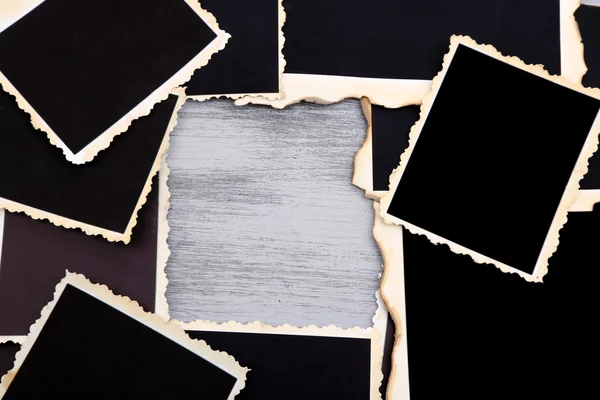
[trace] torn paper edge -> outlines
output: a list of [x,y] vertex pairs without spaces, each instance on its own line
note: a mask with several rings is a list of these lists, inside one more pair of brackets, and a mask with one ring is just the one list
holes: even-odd
[[517,274],[529,282],[542,282],[542,278],[548,271],[548,259],[555,252],[559,242],[559,231],[566,222],[569,208],[577,196],[580,181],[587,172],[589,159],[598,148],[598,134],[600,130],[600,112],[596,117],[585,142],[566,187],[537,260],[533,274],[529,274],[469,249],[386,213],[408,161],[413,151],[421,131],[458,46],[463,45],[480,52],[488,56],[534,75],[596,99],[600,99],[600,89],[590,89],[574,83],[562,76],[552,76],[540,65],[528,65],[516,57],[504,56],[491,45],[479,45],[471,37],[454,35],[451,39],[450,50],[444,57],[443,67],[439,74],[434,78],[432,91],[422,102],[420,118],[410,131],[408,147],[401,156],[400,164],[390,176],[390,190],[381,200],[381,215],[386,223],[399,225],[403,226],[412,233],[424,235],[435,244],[446,244],[455,253],[469,255],[476,263],[488,263],[494,265],[504,272]]
[[164,321],[155,314],[145,312],[139,304],[127,297],[114,295],[112,291],[106,286],[92,283],[84,275],[71,273],[67,271],[66,276],[57,284],[54,299],[42,309],[40,318],[32,325],[27,339],[16,354],[14,366],[7,374],[2,377],[0,385],[0,399],[4,396],[14,378],[25,361],[28,354],[44,327],[65,288],[69,284],[81,290],[152,329],[167,338],[223,370],[238,379],[228,399],[233,399],[245,386],[246,375],[249,369],[241,366],[233,357],[225,352],[214,350],[203,341],[191,340],[177,323]]
[[34,219],[45,219],[57,226],[61,226],[70,229],[79,229],[89,235],[100,235],[111,242],[122,242],[126,244],[130,242],[133,229],[137,223],[138,212],[146,202],[147,196],[151,190],[153,178],[159,170],[161,165],[161,161],[169,146],[170,134],[177,123],[177,115],[179,110],[185,102],[185,97],[182,89],[177,89],[170,94],[178,95],[178,100],[172,114],[168,127],[158,152],[138,201],[135,207],[128,225],[123,233],[116,232],[65,217],[0,197],[0,208],[4,208],[8,211],[13,212],[22,212]]
[[[169,201],[170,197],[170,193],[167,184],[168,176],[170,171],[166,163],[166,153],[162,156],[163,162],[158,176],[159,182],[158,186],[159,194],[158,217],[157,248],[155,294],[154,313],[166,322],[169,321],[169,309],[166,294],[168,284],[168,280],[166,272],[166,267],[170,252],[167,239],[170,228],[167,219],[167,213],[170,205]],[[23,344],[27,337],[26,335],[0,335],[0,344],[10,342],[18,344]],[[0,222],[0,239],[1,239],[3,232],[3,227]],[[5,210],[0,209],[0,220]],[[2,250],[2,241],[0,240],[0,253]],[[0,259],[0,269],[1,267],[1,257]]]
[[287,106],[305,101],[320,104],[333,104],[348,98],[354,98],[359,99],[366,96],[372,103],[392,108],[396,108],[417,103],[430,91],[431,81],[421,80],[411,80],[333,76],[284,73],[282,77],[282,86],[283,98],[275,100],[271,100],[259,97],[243,97],[234,102],[239,106],[250,104],[265,105],[281,110]]
[[406,310],[405,305],[403,258],[402,227],[385,224],[379,213],[380,205],[374,201],[375,220],[373,230],[373,234],[382,256],[384,265],[380,291],[385,304],[392,317],[396,327],[394,347],[392,354],[392,369],[385,398],[392,400],[410,400],[408,364]]
[[262,323],[257,321],[246,324],[232,321],[221,323],[199,320],[187,323],[173,320],[178,323],[184,331],[202,331],[269,334],[309,336],[371,339],[371,382],[370,399],[375,400],[381,400],[381,394],[379,390],[383,377],[381,366],[383,355],[383,349],[381,342],[380,332],[372,328],[364,328],[355,327],[347,329],[343,329],[332,325],[322,327],[318,327],[314,325],[303,327],[298,327],[287,324],[275,326]]
[[354,158],[354,167],[353,171],[352,184],[365,191],[365,197],[378,201],[388,191],[375,191],[373,188],[373,164],[372,121],[372,105],[368,98],[362,97],[361,103],[363,114],[367,122],[367,131],[363,145],[357,152]]
[[[380,396],[383,392],[385,394],[390,386],[388,380],[388,386],[384,388],[383,385],[383,367],[384,357],[388,356],[385,352],[386,338],[388,329],[393,329],[388,322],[388,310],[381,296],[381,290],[378,289],[375,293],[375,299],[377,302],[377,309],[373,318],[373,329],[379,333],[379,344],[381,348],[381,363],[380,367],[382,380],[379,384],[379,390]],[[390,400],[397,400],[393,398],[383,394],[380,398]],[[393,358],[393,352],[388,355]],[[390,369],[390,377],[392,371]],[[381,280],[381,273],[379,277]]]
[[276,93],[249,93],[227,94],[197,95],[193,95],[187,96],[187,98],[198,101],[205,101],[211,99],[221,98],[238,99],[244,97],[255,98],[253,97],[263,98],[269,100],[276,100],[281,98],[284,96],[282,91],[283,87],[283,78],[286,62],[283,52],[285,41],[283,29],[286,19],[285,9],[283,5],[283,0],[280,0],[278,5],[279,9],[278,19],[279,23],[279,37],[278,41],[279,45],[279,91]]
[[[246,97],[236,100],[235,105],[258,104],[280,109],[302,101],[313,102],[320,104],[331,104],[347,98],[358,98],[367,97],[372,104],[393,108],[397,108],[409,105],[418,105],[431,89],[431,81],[424,80],[368,78],[299,74],[286,74],[282,75],[284,98],[276,100]],[[580,5],[580,0],[560,0],[560,23],[561,67],[562,75],[579,84],[586,71],[581,38],[578,27],[573,14]]]
[[6,76],[0,71],[0,86],[8,93],[15,97],[18,105],[21,109],[30,115],[32,124],[35,128],[45,132],[51,144],[61,149],[67,160],[75,164],[83,164],[92,160],[101,151],[109,147],[115,137],[127,130],[133,121],[141,117],[149,115],[155,104],[166,100],[174,88],[181,86],[190,80],[195,71],[208,63],[213,54],[224,48],[230,36],[229,34],[219,29],[218,24],[214,16],[201,8],[198,0],[184,0],[190,7],[210,28],[217,36],[196,56],[147,97],[105,131],[92,141],[83,149],[76,154],[73,153],[12,84]]

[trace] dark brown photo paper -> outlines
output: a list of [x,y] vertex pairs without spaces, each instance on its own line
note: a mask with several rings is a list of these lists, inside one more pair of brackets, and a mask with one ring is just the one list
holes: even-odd
[[108,240],[128,243],[137,220],[137,215],[151,189],[152,177],[159,171],[162,155],[167,151],[169,134],[176,122],[177,111],[184,101],[184,96],[173,94],[165,101],[157,104],[151,114],[134,122],[126,135],[117,138],[118,144],[100,153],[93,163],[83,166],[75,165],[65,161],[60,151],[51,145],[30,125],[28,115],[19,109],[12,96],[0,90],[0,193],[0,206],[12,212],[23,212],[36,219],[46,219],[55,224],[70,228],[79,228],[88,234],[101,235]]
[[452,36],[450,51],[444,58],[444,67],[433,82],[433,90],[423,102],[420,119],[411,129],[408,148],[402,155],[399,165],[390,178],[390,191],[381,200],[381,215],[387,223],[401,224],[411,232],[427,236],[432,242],[449,246],[451,251],[470,255],[476,262],[493,264],[505,272],[513,272],[530,281],[540,281],[547,272],[548,260],[559,245],[559,231],[567,220],[567,213],[578,194],[579,182],[587,171],[588,160],[597,148],[600,129],[600,90],[587,89],[562,77],[549,75],[541,66],[527,65],[517,58],[504,56],[491,46],[480,45],[468,37]]
[[354,328],[345,330],[331,326],[319,328],[313,326],[298,328],[287,325],[274,327],[256,322],[244,325],[239,323],[231,322],[220,324],[202,321],[197,321],[181,325],[192,339],[205,340],[213,349],[225,351],[235,356],[242,365],[248,365],[250,369],[246,386],[238,399],[256,400],[285,399],[293,400],[308,399],[325,400],[329,399],[368,400],[381,398],[380,387],[382,377],[381,362],[383,353],[379,335],[371,328],[367,329]]
[[47,136],[51,143],[60,148],[69,161],[79,164],[92,160],[100,150],[107,148],[115,136],[127,130],[132,121],[148,114],[156,104],[166,99],[173,88],[180,86],[189,80],[195,70],[207,64],[213,54],[224,47],[229,35],[218,28],[215,17],[201,8],[198,0],[127,0],[82,1],[78,0],[45,0],[0,30],[0,83],[4,90],[16,97],[19,107],[27,113],[32,125],[44,132],[36,132],[41,137]]
[[[5,213],[2,209],[0,222],[0,342],[10,340],[22,342],[28,333],[30,327],[39,316],[40,311],[52,298],[56,284],[64,275],[65,269],[86,275],[93,280],[107,285],[117,294],[127,296],[135,300],[148,312],[153,312],[168,320],[168,309],[166,299],[165,260],[158,258],[159,240],[159,228],[166,229],[160,224],[166,224],[166,220],[160,220],[159,209],[163,209],[166,205],[159,206],[159,192],[168,189],[159,186],[158,175],[153,182],[153,189],[148,198],[148,202],[140,212],[136,232],[129,244],[111,243],[100,237],[85,235],[77,231],[58,228],[44,221],[34,220],[20,213]],[[162,193],[161,199],[167,197]]]
[[137,398],[160,399],[198,398],[231,400],[244,388],[247,369],[239,365],[231,355],[211,349],[205,342],[191,340],[175,322],[166,323],[154,314],[144,312],[137,303],[125,297],[115,296],[107,287],[93,284],[81,275],[68,273],[57,286],[54,298],[42,311],[42,315],[31,328],[31,333],[17,354],[14,368],[1,378],[0,397],[5,400],[47,398],[76,399],[130,399]]
[[192,98],[202,100],[212,97],[226,96],[236,98],[246,95],[260,96],[270,98],[279,98],[280,81],[284,66],[282,50],[284,40],[282,29],[285,17],[281,0],[201,0],[201,6],[216,17],[220,28],[231,35],[225,48],[213,56],[206,66],[196,71],[190,81],[185,84],[187,95]]
[[[600,356],[600,345],[597,339],[595,317],[599,306],[597,283],[600,278],[600,249],[600,210],[597,206],[593,212],[569,212],[569,222],[561,231],[561,245],[550,260],[549,271],[543,283],[529,283],[513,274],[505,274],[490,265],[477,265],[469,256],[454,254],[443,246],[434,245],[426,238],[403,230],[402,243],[396,243],[393,247],[403,246],[403,263],[395,266],[386,264],[386,268],[403,268],[406,316],[403,326],[409,328],[408,355],[410,394],[413,399],[428,399],[445,398],[451,391],[463,400],[500,399],[586,398],[597,390],[597,373],[589,365]],[[386,297],[394,296],[391,285]]]

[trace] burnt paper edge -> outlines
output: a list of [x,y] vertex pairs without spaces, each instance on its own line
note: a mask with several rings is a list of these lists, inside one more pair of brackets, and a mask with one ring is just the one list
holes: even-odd
[[198,320],[186,323],[173,320],[179,324],[186,331],[210,331],[266,334],[287,334],[307,336],[314,336],[348,338],[363,338],[371,340],[371,380],[370,399],[375,400],[381,400],[381,394],[379,390],[383,377],[381,366],[383,355],[383,349],[381,333],[373,327],[367,328],[356,327],[345,329],[331,325],[320,327],[313,325],[302,327],[298,327],[288,324],[275,326],[266,324],[256,321],[245,324],[233,321],[229,321],[224,323],[218,323],[202,320]]
[[392,369],[385,398],[392,400],[409,399],[409,386],[406,313],[404,291],[404,277],[403,256],[402,227],[386,224],[380,216],[380,204],[373,201],[375,216],[373,235],[382,255],[384,266],[380,289],[381,296],[391,315],[396,327],[394,346],[392,354]]

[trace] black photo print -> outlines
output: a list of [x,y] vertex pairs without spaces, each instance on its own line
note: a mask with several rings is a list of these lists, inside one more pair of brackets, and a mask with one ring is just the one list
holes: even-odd
[[0,198],[0,206],[12,212],[23,212],[35,218],[47,219],[57,225],[81,229],[87,233],[101,235],[111,241],[121,241],[128,244],[135,225],[138,212],[145,202],[147,193],[151,190],[152,177],[158,172],[162,157],[168,146],[168,135],[175,124],[177,111],[183,103],[185,96],[172,94],[164,101],[156,105],[150,115],[134,121],[126,135],[119,137],[119,146],[112,146],[100,153],[93,163],[82,166],[66,162],[60,150],[50,145],[46,139],[30,125],[28,115],[20,110],[11,95],[0,91]]
[[212,97],[224,96],[235,98],[245,95],[258,96],[275,99],[280,96],[280,81],[284,65],[282,50],[284,40],[282,28],[285,17],[282,0],[201,0],[201,6],[216,17],[220,28],[231,35],[225,48],[212,56],[209,64],[196,71],[190,81],[185,84],[187,95],[194,99],[202,100]]
[[397,168],[390,178],[390,191],[381,200],[381,216],[389,223],[401,224],[411,232],[426,235],[432,242],[447,244],[453,252],[468,254],[478,262],[494,264],[505,272],[514,272],[531,281],[541,281],[547,271],[548,259],[559,244],[558,232],[565,222],[568,210],[578,194],[579,182],[585,173],[588,160],[596,149],[600,130],[600,90],[587,89],[562,77],[549,75],[541,66],[527,65],[517,58],[504,56],[491,46],[478,45],[471,38],[454,36],[443,69],[433,82],[434,89],[424,101],[421,118],[411,131],[410,144]]
[[[600,346],[597,339],[595,318],[599,305],[597,283],[600,278],[600,253],[598,245],[600,238],[600,210],[597,206],[593,212],[569,212],[569,222],[561,231],[561,244],[550,260],[549,271],[543,283],[528,283],[515,274],[506,274],[490,265],[479,265],[468,256],[451,253],[445,246],[434,245],[425,237],[413,234],[399,227],[380,223],[376,236],[386,259],[386,274],[401,275],[403,286],[384,283],[382,288],[393,309],[406,308],[402,323],[402,338],[407,346],[410,397],[417,399],[444,398],[450,391],[462,399],[473,400],[486,399],[585,398],[597,388],[596,372],[588,363],[600,356]],[[401,384],[395,376],[393,384]]]
[[[41,130],[38,135],[48,137],[52,143],[60,148],[69,161],[79,164],[89,161],[100,151],[108,147],[115,136],[126,131],[133,120],[148,114],[155,105],[167,98],[171,90],[189,80],[194,71],[207,63],[212,54],[224,47],[228,36],[224,31],[218,29],[215,18],[201,8],[198,0],[154,0],[150,2],[142,0],[44,0],[31,10],[0,26],[0,83],[4,90],[16,97],[20,108],[30,115],[33,126]],[[24,6],[30,7],[32,2],[25,2]]]
[[451,35],[469,35],[481,42],[493,44],[501,52],[519,57],[529,64],[544,64],[551,74],[562,74],[575,81],[579,80],[585,69],[580,50],[582,46],[573,14],[579,4],[579,0],[427,0],[372,0],[285,0],[284,5],[286,12],[284,57],[286,62],[282,88],[284,99],[269,101],[257,99],[246,102],[269,104],[279,108],[303,100],[318,100],[326,103],[335,102],[350,97],[368,97],[372,103],[394,108],[419,103],[431,88],[431,81],[439,70]]
[[175,322],[166,323],[156,315],[145,312],[138,304],[125,297],[115,296],[107,286],[93,284],[82,275],[68,273],[57,286],[54,298],[42,311],[41,316],[32,327],[27,340],[16,355],[14,368],[3,377],[0,386],[0,400],[48,398],[73,399],[131,399],[135,398],[164,399],[186,398],[193,394],[197,398],[232,400],[244,386],[248,369],[242,366],[228,353],[213,350],[204,342],[191,340]]
[[332,326],[318,328],[313,326],[298,328],[287,325],[274,327],[256,322],[244,325],[234,322],[219,324],[202,321],[197,321],[181,325],[192,339],[206,340],[214,350],[221,350],[233,355],[241,364],[251,366],[247,378],[246,386],[237,399],[242,400],[274,400],[278,399],[299,400],[308,398],[317,400],[337,399],[360,400],[378,399],[381,395],[379,391],[382,378],[381,366],[383,353],[380,335],[371,329],[354,328],[346,330]]

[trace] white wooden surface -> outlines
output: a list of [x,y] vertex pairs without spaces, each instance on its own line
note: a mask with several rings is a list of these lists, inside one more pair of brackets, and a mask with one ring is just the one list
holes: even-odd
[[171,170],[168,182],[171,194],[171,206],[168,217],[171,228],[169,242],[172,253],[167,269],[169,284],[167,295],[172,317],[181,320],[206,319],[220,322],[230,320],[245,322],[257,320],[272,324],[360,326],[370,327],[376,307],[375,297],[382,260],[372,235],[373,219],[372,203],[351,182],[354,155],[364,140],[366,125],[359,101],[349,100],[329,107],[303,103],[281,110],[255,106],[237,107],[229,100],[202,102],[188,101],[179,114],[179,122],[173,133],[167,161]]

